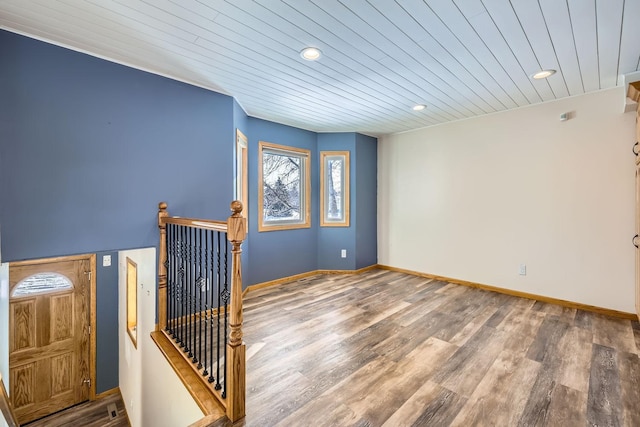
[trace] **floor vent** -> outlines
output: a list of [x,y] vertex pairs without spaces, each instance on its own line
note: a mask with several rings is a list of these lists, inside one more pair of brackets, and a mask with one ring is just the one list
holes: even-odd
[[118,413],[117,409],[116,404],[112,403],[107,406],[107,409],[110,420],[117,418]]

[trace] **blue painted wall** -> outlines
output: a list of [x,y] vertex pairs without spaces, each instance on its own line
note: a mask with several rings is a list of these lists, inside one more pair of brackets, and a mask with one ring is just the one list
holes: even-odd
[[100,392],[117,386],[118,359],[117,340],[117,250],[157,245],[156,213],[158,201],[168,201],[171,214],[177,215],[222,219],[229,215],[228,205],[233,196],[234,107],[232,98],[0,30],[0,203],[1,251],[4,262],[81,253],[98,253],[99,265],[103,252],[112,254],[114,267],[97,269],[97,387]]
[[352,185],[356,190],[356,208],[354,213],[356,221],[356,259],[355,270],[377,264],[377,139],[360,134],[356,134],[356,155],[355,165],[355,170],[352,174]]
[[[249,122],[249,171],[255,173],[250,176],[249,185],[250,202],[249,211],[249,235],[247,241],[251,256],[250,273],[247,284],[254,284],[315,270],[317,269],[317,225],[319,220],[317,204],[319,193],[317,158],[317,137],[316,133],[250,117]],[[258,144],[260,140],[283,145],[307,149],[311,150],[312,180],[311,215],[312,228],[272,231],[258,233],[258,205],[257,201],[258,185],[256,177],[258,172]]]
[[157,245],[157,231],[153,221],[159,201],[168,201],[171,214],[226,219],[232,194],[233,120],[232,98],[0,30],[0,184],[0,222],[2,226],[2,256],[7,261]]
[[[97,381],[98,393],[117,386],[118,359],[117,344],[117,250],[156,246],[158,238],[156,222],[157,203],[167,200],[171,215],[223,219],[229,215],[229,203],[233,198],[235,128],[240,128],[249,140],[249,234],[243,249],[245,286],[319,269],[355,269],[375,263],[376,255],[376,146],[376,139],[352,133],[319,134],[247,116],[237,102],[229,97],[0,30],[0,226],[2,230],[1,251],[3,262],[82,253],[97,253]],[[312,180],[311,228],[257,233],[257,149],[259,140],[311,150]],[[351,228],[319,228],[319,154],[320,150],[351,150]],[[103,254],[112,254],[112,267],[100,267]],[[340,259],[338,250],[347,248],[348,258]]]
[[[356,133],[323,133],[318,135],[318,154],[315,168],[320,169],[320,151],[350,151],[350,227],[319,227],[318,234],[318,269],[335,270],[354,270],[356,265],[356,219],[355,212],[357,208],[356,202],[355,171],[355,164],[357,155],[356,148]],[[341,249],[347,249],[347,258],[341,258]],[[323,208],[318,205],[318,212]]]
[[[96,274],[97,287],[96,292],[96,300],[97,304],[96,311],[97,332],[96,349],[96,392],[101,393],[118,387],[119,369],[118,331],[117,327],[118,323],[118,252],[98,252],[96,256],[97,269]],[[111,267],[102,267],[103,255],[111,255]]]

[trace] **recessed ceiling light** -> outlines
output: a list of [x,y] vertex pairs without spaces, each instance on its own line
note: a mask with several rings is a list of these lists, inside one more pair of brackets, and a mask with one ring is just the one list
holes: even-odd
[[547,78],[556,73],[556,70],[550,69],[546,69],[540,71],[536,73],[531,76],[533,79],[543,79]]
[[415,105],[411,108],[415,111],[420,111],[425,109],[426,107],[427,106],[422,104],[418,104],[416,105]]
[[313,47],[307,47],[300,52],[301,57],[306,60],[310,61],[314,61],[319,59],[321,55],[321,51],[317,48]]

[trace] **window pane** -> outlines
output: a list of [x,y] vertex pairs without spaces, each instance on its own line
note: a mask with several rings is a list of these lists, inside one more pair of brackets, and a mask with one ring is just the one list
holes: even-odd
[[296,156],[274,153],[264,152],[263,155],[263,217],[265,221],[282,221],[299,220],[301,217],[302,196],[301,187],[301,158]]
[[327,198],[328,202],[327,207],[327,216],[328,220],[343,220],[343,201],[342,184],[343,160],[340,158],[327,158]]
[[321,226],[332,227],[349,227],[349,151],[320,151],[321,176],[320,187],[321,192],[320,196],[321,210]]
[[61,274],[53,272],[43,272],[28,277],[19,282],[13,291],[12,296],[17,297],[29,296],[44,293],[60,291],[73,289],[73,284],[67,277]]

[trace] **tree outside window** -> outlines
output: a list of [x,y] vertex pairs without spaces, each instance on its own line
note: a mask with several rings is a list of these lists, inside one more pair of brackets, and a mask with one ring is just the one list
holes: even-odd
[[260,142],[259,149],[260,169],[259,202],[261,215],[259,223],[259,231],[296,228],[310,228],[310,205],[309,201],[310,193],[309,160],[311,151],[290,147],[282,146],[265,142]]

